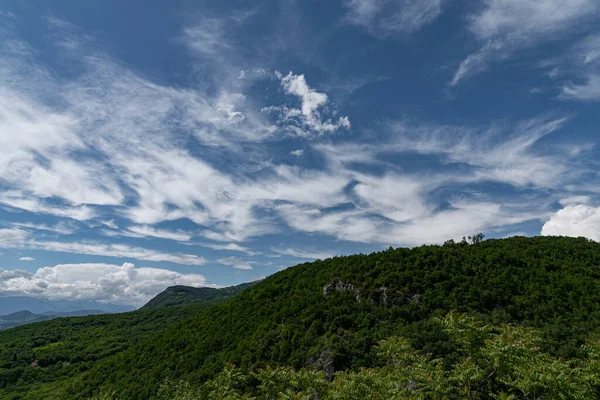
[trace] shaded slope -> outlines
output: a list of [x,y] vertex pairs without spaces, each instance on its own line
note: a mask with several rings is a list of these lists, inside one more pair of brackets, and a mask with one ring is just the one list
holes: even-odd
[[468,311],[484,319],[496,322],[519,322],[542,329],[546,350],[558,355],[576,356],[581,342],[591,336],[598,335],[600,324],[600,245],[583,239],[542,237],[521,238],[486,241],[477,245],[455,244],[391,250],[374,254],[343,257],[303,264],[270,277],[223,304],[211,308],[98,365],[65,388],[73,398],[89,394],[101,387],[113,389],[127,398],[149,398],[166,377],[200,380],[213,376],[228,361],[244,367],[278,364],[323,368],[327,371],[373,365],[374,359],[370,350],[378,340],[394,335],[410,336],[417,347],[452,360],[454,349],[449,347],[447,337],[426,322],[432,315],[441,315],[450,310]]

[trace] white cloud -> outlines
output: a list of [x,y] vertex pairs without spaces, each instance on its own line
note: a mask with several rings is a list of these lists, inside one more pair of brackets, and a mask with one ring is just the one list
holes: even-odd
[[590,196],[581,195],[579,196],[571,196],[559,200],[559,203],[564,206],[582,204],[588,204],[590,201]]
[[[6,207],[96,223],[118,216],[128,228],[119,229],[113,221],[103,222],[119,236],[165,238],[191,244],[193,233],[155,227],[162,222],[186,219],[198,225],[199,235],[211,242],[199,244],[217,250],[257,254],[246,247],[244,241],[250,237],[276,233],[288,227],[307,233],[321,233],[345,240],[399,245],[438,241],[539,216],[529,211],[483,198],[456,199],[446,193],[449,186],[501,181],[518,188],[553,189],[572,177],[574,168],[568,166],[576,155],[542,147],[538,140],[564,126],[565,118],[538,118],[515,124],[504,123],[487,129],[399,124],[383,125],[385,139],[373,144],[340,141],[316,144],[310,150],[323,155],[324,164],[319,169],[277,164],[270,143],[289,138],[290,131],[311,137],[312,143],[301,142],[297,147],[313,145],[323,134],[351,126],[347,117],[338,117],[328,95],[311,88],[302,74],[278,75],[282,90],[299,102],[299,106],[274,105],[280,117],[273,125],[244,85],[258,82],[246,72],[240,80],[240,67],[232,68],[233,49],[223,25],[211,32],[210,22],[199,24],[199,30],[186,32],[188,43],[203,55],[216,54],[216,61],[236,71],[231,81],[209,71],[210,90],[171,87],[150,81],[104,56],[87,55],[77,64],[80,75],[67,82],[54,76],[51,70],[38,66],[25,46],[13,51],[0,67],[0,144],[5,143],[11,151],[9,163],[0,162],[0,180],[11,189],[0,194],[0,202]],[[206,261],[192,254],[174,254],[118,243],[42,241],[29,235],[30,226],[0,231],[3,246],[180,263],[195,265]],[[409,174],[391,159],[405,152],[430,155],[453,167],[460,166],[460,173],[436,170]],[[221,259],[233,266],[246,269],[252,265],[240,259]],[[355,165],[366,164],[386,173],[366,172]],[[540,201],[528,202],[530,209],[540,208]]]
[[61,235],[69,235],[75,232],[75,228],[71,226],[66,223],[62,221],[53,226],[50,226],[45,224],[23,223],[12,223],[11,225],[15,227],[20,228],[27,229],[35,231],[43,231],[55,233]]
[[225,265],[230,266],[236,269],[245,270],[252,270],[253,268],[250,264],[252,263],[250,262],[244,261],[236,257],[226,257],[228,258],[223,258],[216,261],[219,263]]
[[298,149],[290,152],[291,155],[293,155],[297,157],[302,157],[304,153],[304,150],[300,149]]
[[123,230],[116,230],[110,231],[106,230],[102,231],[109,236],[119,236],[141,238],[155,238],[171,240],[181,242],[187,242],[194,236],[187,232],[180,230],[175,230],[173,231],[164,229],[160,229],[147,225],[133,225]]
[[405,34],[409,34],[417,31],[426,25],[434,21],[441,13],[441,0],[350,0],[345,2],[348,12],[344,19],[350,23],[364,28],[371,34],[377,36],[385,36]]
[[[80,76],[66,83],[54,77],[51,70],[37,68],[33,58],[13,55],[0,72],[0,82],[5,90],[1,136],[9,147],[12,159],[2,168],[12,189],[0,195],[0,203],[11,208],[89,221],[100,216],[94,205],[102,205],[103,214],[114,212],[140,226],[119,231],[119,235],[159,237],[188,242],[189,234],[182,232],[172,232],[149,227],[160,222],[185,218],[210,229],[230,242],[237,242],[250,236],[273,232],[277,229],[271,221],[256,215],[257,209],[278,201],[289,201],[333,204],[335,200],[327,197],[340,192],[346,180],[317,173],[266,165],[266,179],[259,181],[245,173],[263,165],[264,150],[254,144],[273,139],[274,129],[243,93],[222,88],[211,95],[195,90],[161,86],[142,78],[107,58],[91,55],[82,59]],[[316,131],[330,131],[350,125],[346,117],[340,117],[336,122],[320,117],[329,106],[328,96],[309,88],[303,76],[290,74],[282,79],[282,85],[301,100],[300,124]],[[205,157],[190,153],[185,145],[193,140],[217,158],[231,157],[231,152],[244,155],[227,174]],[[215,37],[207,41],[203,52],[219,52],[228,46]],[[206,23],[195,31],[198,46],[209,30]],[[61,104],[60,112],[48,104]],[[242,154],[238,150],[242,144],[246,145]],[[24,70],[29,72],[24,78],[20,73]],[[52,98],[47,104],[42,100]]]
[[[102,165],[89,158],[74,162],[73,153],[86,151],[83,141],[77,134],[78,122],[75,116],[65,113],[59,113],[36,101],[36,96],[17,87],[23,82],[14,83],[13,71],[7,72],[4,67],[0,72],[0,146],[4,151],[4,155],[0,161],[0,173],[3,182],[24,192],[34,198],[60,198],[74,205],[87,204],[116,205],[120,203],[123,198],[118,185],[110,176]],[[38,76],[20,76],[19,79],[34,79],[46,86],[35,89],[41,91],[52,89],[53,82],[40,82],[44,77],[43,73],[37,71]],[[24,67],[19,61],[15,61],[13,67]]]
[[184,33],[187,44],[200,54],[207,57],[221,57],[223,53],[232,49],[232,46],[226,37],[226,31],[222,20],[216,19],[211,19],[207,18],[200,20],[196,25],[184,29]]
[[542,226],[541,235],[562,236],[568,236],[577,237],[582,236],[596,241],[600,241],[600,208],[595,207],[583,204],[570,204],[553,214],[547,222]]
[[581,100],[600,100],[600,74],[590,75],[585,83],[580,85],[576,84],[568,84],[563,87],[562,97],[566,98],[571,98]]
[[0,228],[0,248],[14,248],[22,245],[26,241],[29,236],[28,232],[21,229],[15,228],[4,229]]
[[212,243],[208,243],[204,242],[197,245],[219,251],[232,251],[241,252],[245,253],[250,256],[262,254],[259,252],[252,251],[245,247],[235,243],[218,244]]
[[150,268],[136,268],[132,263],[126,263],[121,266],[106,264],[64,264],[38,269],[35,273],[19,270],[10,270],[0,269],[0,293],[4,295],[20,295],[49,298],[53,300],[83,300],[107,302],[140,306],[169,286],[182,285],[199,287],[204,286],[212,286],[207,284],[204,276],[197,274],[183,274],[164,269]]
[[469,29],[473,34],[483,45],[478,51],[470,55],[462,61],[450,84],[455,85],[467,77],[485,70],[490,63],[507,59],[517,51],[534,45],[541,42],[554,39],[558,33],[564,32],[585,20],[593,18],[599,8],[598,2],[594,0],[485,0],[483,7],[469,18]]
[[567,176],[567,170],[576,171],[569,167],[577,154],[570,154],[569,149],[557,147],[540,150],[535,149],[539,140],[561,129],[569,119],[562,117],[543,116],[522,121],[516,124],[507,124],[494,126],[482,131],[462,127],[412,126],[401,123],[392,127],[398,136],[395,147],[399,150],[428,154],[437,154],[445,156],[447,163],[463,163],[475,167],[474,176],[468,179],[485,180],[503,182],[518,186],[557,187]]
[[101,224],[106,226],[112,229],[119,229],[118,225],[116,224],[114,220],[110,219],[112,220],[104,221],[102,221]]
[[0,205],[4,204],[4,208],[9,210],[13,209],[22,210],[34,213],[47,214],[82,221],[87,221],[94,218],[97,215],[93,208],[85,205],[81,206],[65,205],[56,205],[46,202],[42,199],[38,199],[29,197],[24,193],[17,191],[11,191],[0,194]]
[[367,209],[377,210],[380,215],[396,222],[403,222],[416,219],[426,214],[430,211],[427,205],[424,194],[425,187],[421,181],[416,179],[403,176],[389,174],[382,177],[362,176],[359,177],[360,181],[354,186],[354,191],[358,196]]
[[450,84],[454,86],[468,76],[477,74],[485,70],[491,62],[504,60],[510,57],[512,51],[506,51],[509,46],[505,41],[496,39],[490,39],[483,47],[476,52],[468,55],[460,64],[451,81]]
[[285,249],[281,249],[273,248],[272,251],[282,255],[290,255],[297,258],[310,259],[320,259],[322,260],[333,257],[336,255],[334,253],[320,252],[316,252],[300,249],[289,248]]
[[403,224],[391,223],[367,211],[356,210],[332,212],[327,213],[314,209],[291,206],[281,206],[280,211],[285,217],[290,226],[303,231],[326,234],[344,240],[369,243],[378,243],[384,245],[417,245],[425,243],[441,243],[448,239],[456,239],[498,227],[520,223],[525,221],[538,219],[543,215],[539,212],[531,212],[514,207],[488,202],[454,201],[449,208],[430,213]]
[[286,122],[297,120],[301,123],[301,127],[305,127],[318,133],[331,133],[343,128],[348,130],[351,126],[348,117],[343,116],[334,121],[330,118],[323,119],[321,110],[330,102],[328,96],[324,93],[318,92],[308,86],[304,75],[296,75],[290,72],[285,76],[278,74],[281,78],[281,84],[286,93],[293,95],[299,98],[301,105],[300,109],[290,109],[286,107],[271,107],[270,110],[279,110],[282,114],[282,120]]
[[120,244],[111,244],[92,242],[68,242],[46,241],[31,241],[27,243],[27,248],[52,251],[112,257],[129,258],[140,260],[159,262],[163,261],[187,265],[201,265],[207,262],[205,259],[196,255],[191,254],[173,253],[165,253],[150,249],[139,247]]
[[586,101],[591,101],[600,100],[600,35],[595,34],[587,37],[575,45],[573,51],[568,56],[564,58],[562,67],[571,71],[577,76],[582,83],[577,83],[569,82],[563,85],[560,97],[563,99],[572,99]]
[[498,36],[515,35],[522,37],[525,33],[536,35],[551,33],[568,28],[575,21],[587,15],[593,14],[598,8],[598,4],[592,0],[485,0],[483,8],[477,13],[471,16],[470,30],[480,39],[487,39]]
[[19,261],[35,261],[35,258],[31,257],[26,257],[28,256],[19,258]]
[[93,242],[72,242],[44,241],[33,238],[31,233],[21,229],[15,228],[10,229],[0,229],[0,248],[22,248],[70,253],[113,257],[130,258],[155,262],[164,261],[187,265],[201,265],[205,263],[205,259],[196,255],[177,253],[166,253],[150,249],[122,244],[113,244]]

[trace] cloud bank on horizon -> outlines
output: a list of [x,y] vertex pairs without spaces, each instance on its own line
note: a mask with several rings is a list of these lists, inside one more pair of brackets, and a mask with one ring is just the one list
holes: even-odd
[[343,0],[311,5],[292,0],[259,2],[247,9],[232,1],[174,6],[133,1],[124,6],[115,0],[85,5],[73,0],[50,4],[35,0],[26,5],[10,0],[0,8],[0,293],[138,304],[172,284],[231,285],[265,276],[308,259],[444,241],[482,232],[489,237],[503,237],[514,233],[581,236],[600,241],[600,187],[598,177],[598,109],[600,97],[600,7],[595,0],[482,0],[465,4],[440,0]]

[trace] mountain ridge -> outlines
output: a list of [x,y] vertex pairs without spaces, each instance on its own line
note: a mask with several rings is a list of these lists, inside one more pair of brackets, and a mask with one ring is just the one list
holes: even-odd
[[176,306],[199,302],[222,300],[236,295],[245,289],[252,286],[258,282],[251,282],[233,286],[221,288],[195,287],[180,285],[171,286],[150,300],[143,306],[139,309],[148,310]]
[[37,314],[27,310],[20,311],[5,315],[0,316],[0,331],[13,328],[19,326],[32,323],[45,321],[58,318],[71,317],[79,317],[102,314],[106,314],[108,312],[101,310],[82,310],[63,312],[46,312]]
[[47,298],[23,296],[0,296],[0,315],[5,315],[25,310],[28,310],[36,314],[41,314],[47,312],[71,312],[83,310],[100,310],[111,313],[133,311],[136,307],[128,305],[120,305],[109,303],[103,303],[95,301],[75,300],[52,300]]

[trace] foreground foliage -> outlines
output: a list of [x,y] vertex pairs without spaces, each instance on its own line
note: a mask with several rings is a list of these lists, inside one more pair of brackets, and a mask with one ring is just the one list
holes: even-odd
[[461,351],[459,359],[446,369],[442,360],[433,358],[413,348],[406,338],[392,337],[379,343],[374,349],[383,366],[375,368],[364,368],[358,371],[338,372],[330,382],[323,371],[297,370],[288,367],[266,368],[254,373],[243,374],[239,369],[229,366],[214,379],[196,387],[185,381],[164,383],[157,395],[159,400],[250,399],[344,400],[353,399],[587,399],[597,398],[600,394],[600,345],[592,344],[583,348],[585,356],[577,361],[554,357],[540,351],[541,338],[534,330],[508,324],[496,327],[484,325],[467,316],[452,313],[437,322]]
[[[576,362],[589,358],[589,352],[581,346],[600,337],[600,244],[583,239],[543,237],[515,238],[396,249],[371,254],[342,257],[302,264],[269,277],[223,303],[197,310],[163,328],[159,328],[170,315],[170,310],[183,309],[187,306],[156,310],[156,320],[148,321],[141,311],[134,313],[152,333],[145,337],[125,327],[114,334],[110,331],[119,327],[91,327],[93,319],[83,319],[80,328],[60,320],[37,324],[36,330],[48,332],[50,325],[65,332],[53,340],[48,334],[39,346],[53,354],[43,366],[34,367],[29,365],[43,350],[30,348],[29,341],[18,328],[0,334],[0,398],[40,399],[45,398],[79,399],[101,394],[118,393],[122,399],[146,399],[154,397],[165,378],[171,381],[205,382],[215,378],[226,364],[236,364],[243,371],[255,371],[271,366],[288,366],[296,370],[321,370],[329,380],[341,373],[353,374],[365,367],[372,373],[381,373],[381,359],[373,348],[384,339],[398,336],[410,341],[411,347],[446,371],[465,360],[465,350],[434,318],[444,317],[451,309],[466,313],[489,325],[517,324],[524,329],[536,329],[540,337],[540,352],[553,360]],[[91,350],[95,354],[106,350],[108,354],[90,364],[77,358]],[[97,339],[82,342],[82,347],[61,346],[93,332]],[[74,358],[64,374],[60,360]],[[128,343],[117,351],[109,352],[123,341]],[[102,334],[115,339],[103,344]],[[472,365],[475,375],[482,365]],[[17,353],[17,365],[12,359]]]

